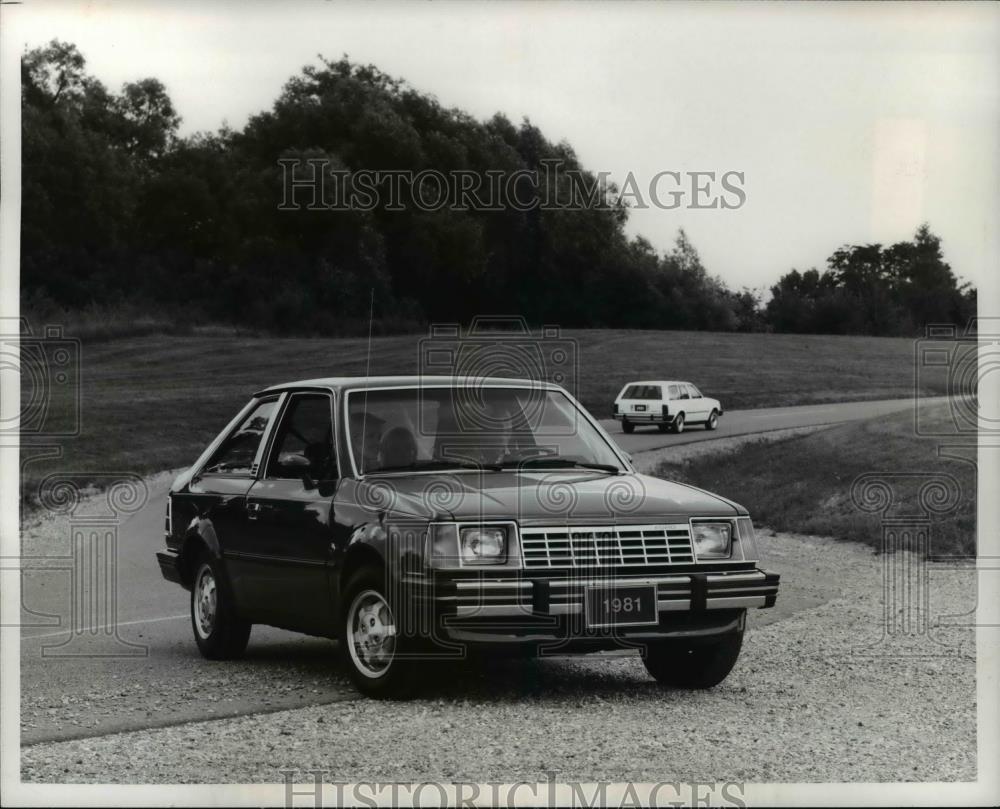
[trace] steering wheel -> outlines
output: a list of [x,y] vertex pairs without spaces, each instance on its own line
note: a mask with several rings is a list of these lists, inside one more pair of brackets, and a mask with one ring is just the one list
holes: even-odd
[[521,448],[507,453],[500,459],[500,463],[505,463],[533,458],[557,456],[559,452],[551,447],[539,446],[531,446]]

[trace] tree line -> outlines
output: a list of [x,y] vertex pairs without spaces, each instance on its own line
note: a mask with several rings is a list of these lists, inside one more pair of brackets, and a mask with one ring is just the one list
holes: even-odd
[[[527,119],[517,126],[501,113],[481,122],[368,65],[322,60],[289,80],[271,109],[252,116],[244,127],[179,137],[180,119],[162,82],[148,77],[111,91],[87,72],[85,58],[73,44],[56,41],[26,52],[22,60],[22,295],[25,308],[78,310],[97,303],[138,305],[189,322],[222,322],[279,333],[342,334],[366,329],[372,299],[378,330],[408,330],[433,321],[465,321],[480,313],[518,313],[533,322],[575,327],[912,334],[926,323],[962,320],[975,309],[975,291],[960,285],[941,255],[940,242],[924,225],[910,243],[842,247],[830,257],[826,271],[788,272],[773,288],[766,304],[752,290],[733,290],[708,272],[683,230],[670,251],[658,252],[647,240],[624,233],[629,209],[582,166],[569,143],[552,143]],[[570,174],[601,190],[592,205],[563,208],[423,209],[280,210],[286,179],[280,160],[320,161],[349,179],[361,170],[533,173],[547,183],[565,183]],[[541,188],[535,193],[557,199],[567,189]],[[547,168],[555,161],[568,171],[555,177]]]

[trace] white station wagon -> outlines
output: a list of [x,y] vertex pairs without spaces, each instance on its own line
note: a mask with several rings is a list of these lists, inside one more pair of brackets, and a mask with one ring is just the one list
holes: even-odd
[[723,408],[718,400],[704,396],[692,383],[681,381],[660,381],[633,381],[624,386],[614,402],[613,411],[614,418],[621,421],[623,432],[632,433],[636,425],[655,424],[661,432],[671,431],[677,433],[682,433],[686,425],[702,423],[707,430],[716,430]]

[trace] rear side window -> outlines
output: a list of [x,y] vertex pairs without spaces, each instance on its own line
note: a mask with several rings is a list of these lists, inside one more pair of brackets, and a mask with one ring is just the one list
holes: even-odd
[[241,475],[250,473],[257,455],[261,440],[273,415],[277,400],[277,397],[262,401],[254,407],[237,428],[222,444],[203,469],[203,474],[224,474]]
[[658,400],[662,398],[662,390],[660,385],[630,385],[627,389],[623,398],[627,399],[644,400]]
[[330,396],[323,394],[305,394],[293,396],[278,427],[266,473],[266,477],[291,479],[298,478],[307,472],[313,479],[324,480],[337,478],[337,470],[334,449]]
[[678,385],[669,385],[669,398],[672,400],[679,399],[681,395],[680,388]]

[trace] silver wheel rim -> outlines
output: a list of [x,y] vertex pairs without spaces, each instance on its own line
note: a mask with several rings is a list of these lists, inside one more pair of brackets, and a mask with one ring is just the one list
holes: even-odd
[[211,634],[214,628],[217,614],[218,598],[217,584],[211,569],[206,563],[199,571],[197,578],[192,602],[192,606],[195,628],[199,636],[203,639],[207,639]]
[[717,422],[717,416],[714,412],[710,417],[709,425],[713,430],[716,426]]
[[381,594],[371,588],[359,593],[352,603],[347,616],[348,642],[349,651],[355,667],[366,677],[376,679],[385,675],[393,662],[396,645],[396,632],[393,615],[389,606]]
[[677,417],[676,426],[676,431],[678,434],[683,432],[684,426],[684,417],[685,416],[681,415]]

